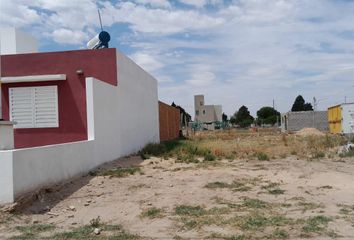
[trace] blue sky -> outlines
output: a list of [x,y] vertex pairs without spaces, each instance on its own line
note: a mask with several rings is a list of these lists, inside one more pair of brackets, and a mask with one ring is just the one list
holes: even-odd
[[0,0],[0,27],[18,27],[37,37],[40,44],[40,51],[59,51],[85,48],[86,42],[100,30],[96,8],[100,8],[104,27],[111,35],[110,47],[115,47],[130,57],[159,81],[159,98],[167,103],[175,102],[193,113],[193,94],[205,94],[206,104],[222,104],[224,112],[231,116],[241,105],[247,105],[253,114],[262,106],[271,105],[274,98],[276,107],[281,112],[288,111],[297,95],[302,94],[306,101],[312,101],[313,97],[319,98],[318,109],[325,109],[329,106],[343,102],[346,95],[348,101],[354,101],[354,1],[343,0],[149,0],[115,1],[75,0]]

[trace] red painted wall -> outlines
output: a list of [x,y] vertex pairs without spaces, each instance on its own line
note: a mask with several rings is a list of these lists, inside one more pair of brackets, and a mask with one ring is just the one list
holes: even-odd
[[[117,74],[116,49],[111,49],[88,50],[42,53],[7,55],[1,55],[1,72],[3,77],[10,76],[42,75],[49,74],[66,74],[68,80],[60,81],[2,84],[2,113],[4,120],[9,120],[9,103],[8,88],[15,87],[34,86],[57,85],[58,89],[59,128],[43,128],[21,129],[15,129],[14,134],[15,148],[31,147],[85,140],[87,139],[86,93],[85,77],[94,77],[117,87]],[[76,74],[77,69],[82,69],[84,74],[80,75]]]

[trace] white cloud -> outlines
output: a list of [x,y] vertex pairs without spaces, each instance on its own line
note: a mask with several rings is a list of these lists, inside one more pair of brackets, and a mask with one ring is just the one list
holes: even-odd
[[202,14],[196,11],[188,10],[172,10],[174,11],[163,9],[149,9],[143,6],[137,5],[130,2],[123,2],[114,7],[106,4],[106,9],[103,9],[103,11],[107,10],[107,14],[113,16],[114,22],[123,22],[131,24],[131,28],[135,31],[143,33],[151,33],[168,34],[179,33],[187,31],[209,29],[217,26],[223,23],[223,19]]
[[170,8],[171,6],[170,2],[166,0],[136,0],[137,3],[142,4],[149,5],[153,7]]
[[188,5],[192,5],[198,7],[203,7],[207,2],[207,0],[180,0],[180,2],[181,2]]
[[[192,7],[178,9],[178,5],[166,0],[99,1],[89,0],[58,0],[54,1],[38,0],[1,0],[0,25],[22,27],[35,31],[37,36],[47,36],[59,43],[63,43],[82,44],[98,30],[97,5],[101,8],[102,18],[105,27],[121,25],[133,31],[124,30],[121,34],[119,44],[130,48],[132,58],[159,80],[159,93],[162,100],[169,102],[175,101],[193,113],[193,94],[204,93],[208,102],[223,105],[225,111],[230,114],[243,104],[248,105],[253,113],[263,105],[270,105],[274,98],[280,111],[288,110],[297,94],[303,94],[308,102],[315,96],[319,99],[323,96],[329,96],[328,101],[323,103],[322,108],[344,100],[344,96],[332,94],[336,89],[344,89],[346,96],[352,94],[352,77],[354,73],[354,25],[354,1],[310,0],[236,0],[232,1],[210,0],[179,0]],[[208,5],[216,5],[212,8],[207,8]]]
[[[38,25],[38,32],[54,37],[53,40],[59,43],[63,43],[62,35],[71,30],[74,35],[74,41],[65,43],[77,44],[80,38],[82,42],[91,35],[95,35],[93,29],[99,27],[96,1],[92,0],[75,0],[77,1],[65,0],[50,1],[42,0],[25,1],[17,0],[3,0],[0,14],[1,18],[0,26],[30,27],[28,26]],[[209,16],[198,11],[188,10],[169,9],[170,3],[166,0],[136,0],[141,4],[135,4],[132,2],[118,2],[115,6],[110,2],[105,1],[99,2],[104,26],[110,26],[115,23],[127,23],[133,31],[141,33],[170,34],[191,31],[196,31],[215,27],[223,23],[223,18]],[[139,5],[144,4],[156,7],[166,7],[164,8],[150,8],[145,5]],[[66,29],[67,31],[59,30]]]
[[152,56],[146,53],[138,52],[132,55],[131,54],[131,58],[139,65],[144,69],[149,72],[153,72],[163,67],[164,66],[163,63],[162,63],[157,60]]
[[69,29],[68,29],[60,28],[62,29],[57,29],[53,31],[51,35],[56,42],[66,44],[79,44],[83,42],[85,40],[87,40],[87,37],[85,33],[78,31],[73,31]]
[[32,9],[27,5],[21,3],[17,1],[8,1],[4,0],[6,1],[1,1],[0,6],[0,26],[6,27],[13,26],[22,27],[27,26],[33,24],[40,24],[41,22],[41,17],[38,13],[38,12]]
[[193,86],[199,87],[203,86],[207,86],[213,84],[215,80],[215,74],[211,72],[205,71],[207,72],[197,72],[193,74],[192,75],[192,79],[185,81],[189,84]]
[[192,6],[199,8],[201,8],[208,4],[211,5],[220,6],[218,5],[223,5],[223,0],[179,0],[181,3]]
[[[354,3],[317,0],[310,1],[252,0],[240,0],[220,10],[217,14],[221,18],[226,19],[224,24],[212,29],[206,41],[194,42],[193,38],[178,41],[169,39],[159,42],[156,49],[167,48],[171,51],[176,48],[188,47],[196,51],[179,53],[186,63],[176,71],[181,75],[185,74],[186,84],[160,84],[160,97],[166,101],[172,100],[184,106],[193,114],[193,94],[204,93],[211,103],[221,103],[225,111],[230,114],[243,104],[247,105],[254,114],[262,106],[271,105],[274,98],[279,111],[288,111],[297,95],[302,94],[308,102],[314,97],[318,98],[329,97],[319,105],[320,109],[325,109],[329,106],[343,101],[345,95],[352,95],[352,77],[354,73],[354,51],[352,47],[354,43],[354,28],[352,24],[354,17],[351,13],[354,9]],[[195,71],[195,76],[188,75],[191,69],[184,69],[187,64],[201,64],[212,66],[209,70],[204,70],[205,76],[198,75],[202,72]],[[333,93],[334,89],[346,89],[339,95]],[[164,60],[172,64],[177,64],[166,56]],[[350,37],[343,37],[342,32],[348,32]],[[212,54],[207,54],[203,52],[212,50]],[[213,81],[201,79],[212,79],[215,77]]]
[[191,78],[187,80],[186,79],[186,83],[192,86],[197,87],[203,87],[211,85],[215,82],[216,78],[215,74],[211,71],[209,66],[200,64],[198,65],[192,66],[190,70],[189,69]]

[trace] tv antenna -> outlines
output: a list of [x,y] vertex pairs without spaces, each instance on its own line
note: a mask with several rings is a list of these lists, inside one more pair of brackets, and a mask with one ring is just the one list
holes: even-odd
[[110,40],[110,34],[107,32],[103,30],[101,15],[99,9],[96,10],[98,10],[98,14],[101,30],[102,31],[98,34],[87,43],[87,48],[90,49],[94,49],[109,48],[108,43]]
[[103,31],[102,22],[101,15],[99,9],[97,9],[98,13],[99,19],[101,30],[102,31]]

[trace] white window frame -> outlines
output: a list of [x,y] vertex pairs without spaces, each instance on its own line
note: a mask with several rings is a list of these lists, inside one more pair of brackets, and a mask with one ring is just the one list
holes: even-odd
[[[18,129],[39,128],[58,128],[59,126],[58,100],[58,89],[57,85],[51,85],[49,86],[24,87],[19,87],[9,88],[9,109],[10,121],[16,122],[14,128]],[[13,117],[13,108],[12,95],[12,91],[21,90],[21,89],[30,91],[30,96],[31,100],[30,105],[32,120],[32,124],[23,124],[15,119]],[[54,120],[48,123],[38,122],[38,115],[43,114],[43,112],[37,112],[40,110],[38,105],[36,103],[36,90],[48,90],[54,90],[54,95],[50,97],[53,101],[54,109],[51,110],[50,114],[54,115]]]

